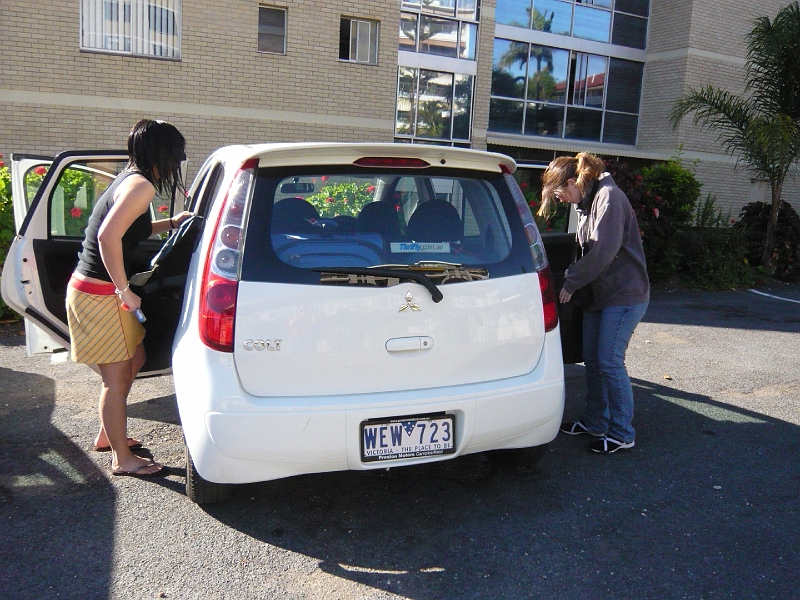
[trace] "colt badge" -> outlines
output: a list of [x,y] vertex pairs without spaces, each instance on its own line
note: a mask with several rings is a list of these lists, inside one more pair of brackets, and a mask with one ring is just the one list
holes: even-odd
[[412,299],[413,299],[412,295],[409,290],[405,296],[406,302],[399,308],[399,312],[402,312],[410,308],[413,311],[421,311],[419,305],[412,303]]

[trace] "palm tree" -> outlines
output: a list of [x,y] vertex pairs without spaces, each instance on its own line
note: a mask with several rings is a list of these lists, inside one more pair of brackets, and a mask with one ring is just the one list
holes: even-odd
[[743,165],[758,179],[769,183],[771,191],[771,210],[761,263],[770,274],[774,273],[775,263],[773,252],[775,227],[782,202],[781,193],[786,178],[796,167],[800,152],[800,6],[796,0],[781,10],[772,21],[767,17],[757,18],[747,37],[746,81],[745,96],[738,96],[710,85],[703,86],[698,90],[692,89],[674,104],[670,117],[674,129],[689,112],[694,112],[693,122],[716,132],[725,151],[737,157],[737,164]]

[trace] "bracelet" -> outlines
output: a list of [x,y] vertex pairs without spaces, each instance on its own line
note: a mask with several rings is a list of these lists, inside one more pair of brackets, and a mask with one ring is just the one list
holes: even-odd
[[171,218],[169,219],[170,225],[170,229],[173,230],[175,229],[173,218]]
[[125,288],[121,290],[117,289],[115,289],[115,294],[121,297],[124,292],[130,289],[130,285],[129,281]]

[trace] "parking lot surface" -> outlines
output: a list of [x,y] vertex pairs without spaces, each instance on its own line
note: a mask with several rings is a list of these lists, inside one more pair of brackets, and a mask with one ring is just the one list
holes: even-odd
[[[169,476],[150,480],[110,477],[107,456],[89,450],[97,425],[96,404],[100,378],[86,367],[48,357],[26,358],[19,326],[3,324],[0,347],[0,596],[11,598],[536,598],[796,598],[800,575],[800,296],[797,286],[771,286],[756,290],[710,293],[658,290],[629,347],[628,362],[636,399],[636,448],[609,456],[591,454],[584,439],[558,436],[536,468],[494,468],[480,454],[414,468],[313,475],[238,487],[228,503],[201,508],[184,496],[183,444],[170,377],[138,380],[132,392],[129,409],[130,434],[144,440],[149,453],[169,467]],[[582,364],[567,367],[567,419],[579,417],[584,386]]]

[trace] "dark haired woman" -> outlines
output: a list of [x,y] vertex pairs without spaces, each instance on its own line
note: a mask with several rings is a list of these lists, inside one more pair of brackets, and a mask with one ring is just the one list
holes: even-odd
[[631,423],[634,403],[632,387],[625,365],[625,354],[635,328],[645,313],[649,302],[649,283],[640,233],[635,214],[626,196],[604,170],[604,161],[588,153],[581,153],[574,157],[560,157],[550,163],[543,175],[542,203],[539,212],[543,217],[552,214],[557,201],[575,204],[579,214],[577,237],[584,255],[568,269],[559,299],[563,303],[568,302],[576,290],[590,285],[593,300],[583,314],[583,353],[586,371],[587,389],[586,405],[582,417],[576,422],[562,424],[561,432],[571,435],[587,434],[599,438],[590,446],[593,451],[606,454],[633,448],[636,432]]
[[101,427],[92,447],[100,451],[111,450],[111,470],[114,475],[153,476],[162,470],[162,465],[134,454],[132,450],[142,445],[139,441],[127,437],[127,397],[134,379],[144,363],[146,355],[142,344],[145,330],[134,314],[142,300],[130,288],[127,275],[129,258],[140,242],[150,237],[173,229],[191,214],[185,212],[172,218],[150,222],[150,207],[156,193],[171,192],[175,186],[183,188],[180,166],[185,150],[185,139],[175,127],[165,122],[145,119],[136,124],[128,137],[129,160],[126,167],[96,202],[88,222],[78,264],[68,286],[66,304],[71,343],[71,359],[76,362],[97,365],[102,378],[99,408]]

